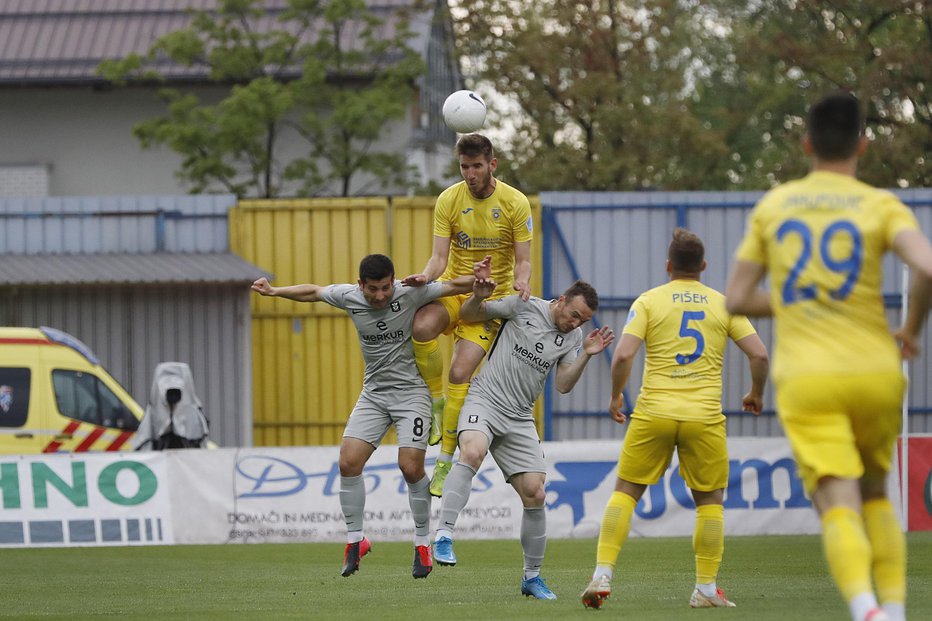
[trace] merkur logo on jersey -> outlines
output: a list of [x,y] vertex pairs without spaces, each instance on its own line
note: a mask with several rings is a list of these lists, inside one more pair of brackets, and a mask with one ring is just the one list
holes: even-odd
[[384,333],[378,334],[360,334],[361,337],[365,342],[373,344],[388,342],[398,343],[405,340],[405,334],[403,329],[399,329],[391,332],[386,332],[388,327],[386,322],[381,320],[376,323],[376,327]]
[[[552,365],[552,362],[543,358],[534,351],[530,350],[523,346],[516,343],[513,348],[512,355],[524,363],[535,368],[542,373],[547,373]],[[542,353],[543,345],[537,342],[535,350]]]

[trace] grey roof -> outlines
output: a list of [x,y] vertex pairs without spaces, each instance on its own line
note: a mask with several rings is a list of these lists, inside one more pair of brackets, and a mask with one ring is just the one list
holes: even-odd
[[[190,20],[189,9],[212,10],[219,0],[27,0],[3,0],[0,4],[0,85],[104,83],[96,70],[102,60],[121,58],[133,52],[145,54],[156,39],[186,26]],[[370,9],[385,21],[381,27],[387,34],[394,29],[398,9],[412,6],[413,0],[367,0]],[[153,66],[170,80],[198,81],[207,76],[203,66],[186,67],[167,62]],[[411,22],[414,39],[408,44],[425,54],[431,23],[430,14],[417,14]],[[265,14],[253,25],[260,31],[276,27],[278,17],[286,5],[285,0],[264,0]],[[361,24],[349,24],[342,34],[347,49],[357,40]],[[307,40],[314,40],[316,32],[306,34]]]
[[109,254],[84,254],[0,255],[0,285],[42,286],[55,285],[106,285],[129,284],[143,285],[166,284],[211,284],[248,283],[269,274],[231,253],[164,253],[142,254],[113,253]]

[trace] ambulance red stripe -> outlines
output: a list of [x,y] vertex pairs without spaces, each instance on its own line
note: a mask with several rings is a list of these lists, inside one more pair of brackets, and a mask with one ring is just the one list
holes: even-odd
[[104,433],[106,429],[102,427],[96,427],[74,450],[74,452],[86,452]]
[[132,436],[134,432],[127,431],[123,431],[104,451],[118,451]]
[[0,338],[0,344],[15,344],[38,345],[52,345],[55,344],[45,339],[29,338]]
[[[57,440],[53,440],[41,451],[44,453],[56,453],[63,443],[62,441]],[[76,421],[72,421],[62,430],[62,435],[69,435],[74,433],[80,426],[80,422]]]

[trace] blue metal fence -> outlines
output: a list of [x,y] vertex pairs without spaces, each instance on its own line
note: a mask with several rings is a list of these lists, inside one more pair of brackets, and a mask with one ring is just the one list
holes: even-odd
[[[619,333],[630,306],[640,293],[667,281],[665,266],[666,252],[673,227],[687,227],[704,239],[708,266],[702,282],[723,291],[733,252],[742,238],[746,216],[763,192],[595,193],[542,193],[543,293],[546,298],[556,297],[573,281],[580,278],[591,282],[599,292],[600,308],[593,318],[595,326],[610,325]],[[625,430],[608,417],[611,351],[590,362],[590,368],[572,393],[560,396],[549,382],[544,395],[544,433],[547,440],[621,437]],[[741,396],[750,382],[744,356],[730,343],[725,363],[722,406],[729,417],[728,432],[734,435],[778,435],[782,433],[773,415],[773,395],[768,386],[765,414],[757,418],[740,410]],[[912,364],[909,398],[910,430],[916,432],[932,431],[932,392],[928,386],[931,340],[928,329],[924,336],[923,357]],[[900,321],[902,263],[889,255],[884,262],[885,300],[891,325]],[[896,191],[903,201],[914,209],[924,233],[932,236],[932,189]],[[636,362],[626,392],[626,404],[633,404],[640,386],[643,359]],[[772,334],[770,319],[753,321],[765,343],[770,344]]]

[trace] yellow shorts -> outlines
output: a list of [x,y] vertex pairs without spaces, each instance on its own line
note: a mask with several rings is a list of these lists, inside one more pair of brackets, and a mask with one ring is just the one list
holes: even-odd
[[462,295],[441,297],[434,301],[444,306],[450,317],[449,323],[443,332],[445,334],[453,334],[455,342],[462,339],[475,343],[488,352],[501,324],[501,319],[491,319],[487,321],[478,323],[464,323],[459,320],[460,309],[470,294]]
[[683,421],[647,416],[636,412],[629,421],[630,426],[625,436],[617,471],[618,477],[636,484],[651,485],[660,481],[671,463],[674,447],[679,457],[681,475],[690,489],[702,492],[709,492],[727,487],[729,471],[726,437],[726,428],[724,416],[718,422],[695,421]]
[[891,467],[893,446],[901,427],[901,409],[906,380],[900,372],[876,374],[843,376],[820,376],[810,375],[782,380],[776,390],[776,407],[784,430],[791,444],[801,477],[808,492],[812,492],[821,478],[828,476],[850,479],[885,477]]

